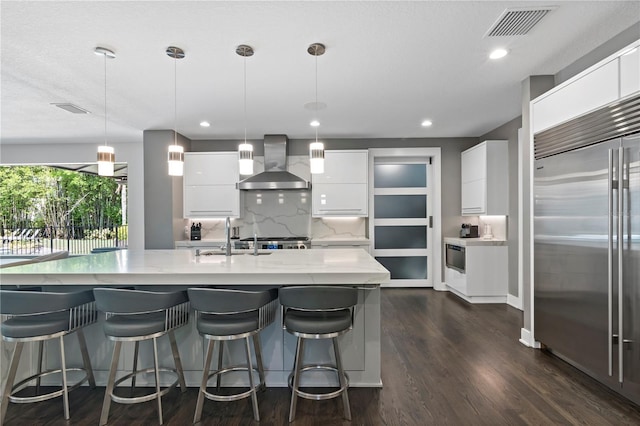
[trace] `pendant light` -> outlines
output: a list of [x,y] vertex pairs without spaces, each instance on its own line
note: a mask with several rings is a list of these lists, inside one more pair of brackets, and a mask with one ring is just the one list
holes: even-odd
[[[310,150],[310,172],[313,174],[319,174],[324,173],[324,144],[318,141],[318,128],[320,123],[315,119],[311,124],[315,129],[315,142],[311,143],[309,148]],[[315,57],[315,109],[318,110],[318,81],[317,58],[325,53],[325,46],[320,43],[313,43],[308,47],[307,52]]]
[[107,145],[107,66],[106,68],[107,59],[111,59],[115,58],[115,53],[107,48],[101,47],[96,47],[93,52],[97,55],[102,55],[104,58],[104,145],[99,146],[97,154],[98,171],[98,175],[103,176],[114,176],[114,171],[115,155],[113,147]]
[[174,59],[174,144],[169,146],[168,153],[168,174],[171,176],[182,176],[184,167],[184,151],[183,147],[177,144],[177,59],[181,59],[185,57],[184,51],[181,48],[170,46],[166,50],[166,54],[170,57]]
[[239,45],[236,49],[236,53],[244,58],[244,143],[239,145],[239,173],[242,175],[253,175],[253,146],[247,142],[247,127],[246,88],[246,59],[254,54],[252,47],[247,45]]

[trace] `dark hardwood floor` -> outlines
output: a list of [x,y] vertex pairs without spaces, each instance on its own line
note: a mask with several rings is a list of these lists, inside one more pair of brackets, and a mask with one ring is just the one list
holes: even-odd
[[[450,294],[422,289],[384,289],[382,293],[382,389],[350,388],[349,393],[353,418],[352,422],[343,421],[341,400],[317,401],[299,400],[295,425],[509,425],[528,424],[539,425],[564,424],[607,425],[640,424],[640,408],[564,362],[543,351],[526,348],[518,342],[523,313],[506,305],[470,305]],[[97,425],[105,388],[91,389],[84,387],[71,393],[71,421],[63,421],[61,399],[27,405],[10,404],[5,425]],[[254,425],[250,401],[244,400],[230,403],[205,401],[202,425]],[[183,395],[175,389],[163,399],[165,425],[191,425],[198,390],[191,388]],[[290,392],[285,388],[270,388],[259,395],[261,425],[286,425]],[[112,404],[109,425],[157,425],[155,405],[150,402],[131,406]]]

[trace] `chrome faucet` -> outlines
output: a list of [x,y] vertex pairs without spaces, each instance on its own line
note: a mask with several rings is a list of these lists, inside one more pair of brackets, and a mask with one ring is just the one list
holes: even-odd
[[257,238],[257,234],[254,233],[254,237],[253,254],[254,256],[258,256],[258,249]]
[[230,221],[230,217],[226,217],[225,226],[225,236],[226,240],[225,249],[225,256],[231,256],[231,243],[230,234],[231,230]]

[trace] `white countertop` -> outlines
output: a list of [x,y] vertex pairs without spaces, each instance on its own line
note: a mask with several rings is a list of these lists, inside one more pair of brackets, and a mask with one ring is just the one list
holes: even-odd
[[444,237],[445,244],[453,244],[461,246],[503,246],[508,244],[505,240],[494,239],[473,238]]
[[38,284],[81,285],[111,284],[126,285],[161,284],[212,284],[247,285],[266,284],[270,285],[313,284],[378,284],[389,281],[390,273],[363,249],[354,248],[341,250],[322,249],[306,250],[274,251],[267,255],[255,256],[245,253],[227,257],[223,255],[195,256],[195,250],[127,250],[75,257],[54,261],[1,269],[0,282],[7,285]]

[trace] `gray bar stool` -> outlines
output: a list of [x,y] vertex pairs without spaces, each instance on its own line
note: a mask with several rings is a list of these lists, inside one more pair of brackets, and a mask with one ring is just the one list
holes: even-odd
[[[348,377],[343,368],[337,337],[352,329],[354,307],[357,302],[357,289],[349,287],[329,286],[293,286],[280,288],[279,297],[282,308],[283,328],[293,335],[297,337],[297,344],[293,370],[289,377],[289,385],[292,389],[289,417],[289,423],[295,419],[297,397],[315,400],[322,400],[334,398],[341,395],[344,407],[344,416],[347,420],[351,420],[351,415],[347,391],[348,387]],[[300,379],[301,373],[312,370],[328,370],[336,372],[339,385],[337,390],[325,393],[311,393],[300,390]],[[305,339],[332,339],[335,358],[335,365],[316,364],[304,365],[303,358]]]
[[[251,396],[255,421],[259,421],[257,390],[266,386],[259,338],[258,333],[274,321],[277,305],[278,291],[274,289],[258,291],[200,288],[190,288],[188,292],[192,306],[197,312],[197,328],[200,334],[208,340],[206,358],[203,369],[203,374],[194,417],[194,424],[201,420],[204,402],[204,397],[216,401],[234,401]],[[220,387],[221,375],[233,371],[248,371],[249,390],[231,395],[221,395],[207,391],[207,382],[216,375],[218,391]],[[244,339],[248,364],[222,367],[224,341]],[[220,341],[218,347],[218,363],[217,370],[210,374],[210,367],[215,341]],[[257,368],[253,367],[249,337],[253,339]],[[252,372],[257,369],[260,383],[256,386]]]
[[[70,419],[68,393],[88,380],[92,388],[96,386],[82,328],[97,321],[97,312],[91,290],[67,293],[45,292],[33,290],[0,290],[0,314],[7,317],[1,324],[2,340],[15,343],[1,402],[0,423],[3,425],[9,402],[18,403],[27,403],[45,401],[59,396],[63,396],[64,418]],[[28,342],[38,342],[38,372],[14,385],[15,377],[24,345]],[[66,363],[63,337],[75,331],[78,338],[84,368],[67,368]],[[42,371],[43,342],[52,339],[59,339],[61,365],[59,369]],[[40,381],[41,377],[60,373],[62,377],[61,389],[40,395]],[[17,396],[19,392],[36,380],[36,396]],[[85,375],[74,384],[68,384],[67,373],[70,371],[82,371]]]
[[[106,313],[104,328],[105,335],[115,343],[100,421],[100,425],[107,424],[111,401],[123,404],[133,404],[156,400],[160,425],[163,423],[161,397],[169,392],[179,382],[182,392],[186,392],[186,386],[182,366],[174,333],[175,329],[188,323],[189,313],[188,297],[186,291],[160,292],[110,288],[97,288],[93,290],[98,309]],[[128,397],[116,395],[115,388],[124,381],[131,379],[131,391],[135,388],[136,375],[153,373],[155,378],[155,392],[144,396]],[[133,368],[131,373],[115,380],[122,342],[135,342]],[[158,362],[157,338],[168,334],[176,369],[160,368]],[[139,341],[152,340],[153,346],[153,368],[137,370]],[[160,372],[169,372],[178,376],[173,383],[161,390],[160,385]]]

